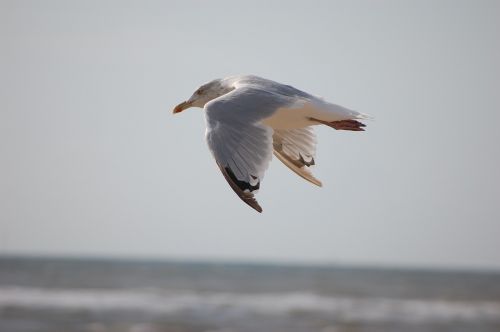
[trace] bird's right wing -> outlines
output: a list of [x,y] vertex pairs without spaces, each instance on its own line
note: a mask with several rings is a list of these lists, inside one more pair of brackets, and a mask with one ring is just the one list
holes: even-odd
[[273,129],[261,123],[262,119],[266,117],[273,112],[266,103],[267,107],[258,108],[258,101],[263,99],[254,95],[259,92],[250,90],[244,91],[235,90],[226,95],[213,100],[205,105],[205,112],[207,124],[206,138],[209,148],[225,178],[237,195],[247,204],[259,212],[263,211],[254,197],[254,193],[259,189],[261,181],[272,157],[273,147]]
[[213,155],[219,168],[235,193],[246,203],[259,212],[262,212],[262,209],[255,199],[254,194],[260,187],[260,183],[272,157],[272,129],[263,125],[251,124],[234,123],[230,125],[222,123],[219,124],[207,130],[206,137],[209,148]]
[[274,130],[273,141],[273,150],[275,156],[294,172],[303,178],[318,186],[322,186],[322,183],[312,175],[310,169],[315,163],[314,159],[316,150],[316,138],[313,130],[310,126],[304,128],[281,130]]

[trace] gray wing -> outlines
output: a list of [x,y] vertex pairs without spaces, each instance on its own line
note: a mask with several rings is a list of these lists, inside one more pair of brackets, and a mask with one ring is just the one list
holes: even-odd
[[221,171],[231,187],[242,200],[260,213],[262,209],[255,199],[254,194],[259,188],[265,172],[272,157],[273,145],[273,129],[260,122],[273,113],[286,102],[263,91],[248,89],[236,89],[229,93],[213,100],[205,105],[205,110],[207,125],[206,139],[209,147]]
[[273,147],[275,156],[294,172],[303,178],[318,186],[322,186],[321,182],[313,176],[310,171],[310,167],[315,165],[316,139],[313,129],[309,127],[304,128],[284,130],[275,130],[273,137]]
[[237,86],[244,86],[257,87],[266,91],[284,96],[287,96],[295,98],[299,98],[307,100],[314,100],[318,98],[292,86],[283,84],[267,79],[253,75],[243,75],[238,77],[237,78]]

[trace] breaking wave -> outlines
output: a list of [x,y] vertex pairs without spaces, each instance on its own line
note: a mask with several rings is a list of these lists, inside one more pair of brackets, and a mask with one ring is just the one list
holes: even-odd
[[325,296],[307,292],[285,293],[240,293],[172,291],[149,289],[113,290],[89,289],[56,289],[13,287],[0,287],[0,310],[8,308],[101,311],[138,311],[156,314],[194,313],[235,315],[249,313],[278,316],[299,314],[322,315],[341,321],[354,321],[381,322],[390,321],[413,322],[470,321],[489,321],[500,322],[500,303],[488,301],[457,301],[435,300],[339,297]]

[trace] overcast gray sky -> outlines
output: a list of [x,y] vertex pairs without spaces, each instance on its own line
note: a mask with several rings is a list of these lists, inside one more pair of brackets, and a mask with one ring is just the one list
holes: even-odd
[[[500,1],[214,1],[0,1],[0,253],[127,256],[171,258],[288,261],[500,269]],[[188,97],[201,84],[214,78],[243,73],[254,74],[292,85],[333,102],[375,116],[364,133],[338,132],[328,128],[317,128],[319,143],[315,173],[325,186],[319,189],[294,174],[274,159],[257,196],[265,212],[260,215],[240,201],[219,172],[204,142],[204,118],[201,109],[191,109],[173,117],[171,107]]]

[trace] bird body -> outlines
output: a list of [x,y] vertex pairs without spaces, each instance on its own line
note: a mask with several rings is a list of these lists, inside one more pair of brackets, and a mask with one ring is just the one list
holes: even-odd
[[323,124],[341,130],[362,131],[365,125],[358,121],[367,117],[363,114],[331,103],[290,86],[252,75],[243,75],[214,80],[201,86],[189,99],[174,108],[174,113],[178,113],[189,107],[204,107],[207,128],[206,139],[210,150],[224,176],[232,188],[244,202],[261,213],[262,209],[255,199],[254,194],[259,187],[273,154],[295,173],[314,184],[321,186],[321,182],[312,175],[309,168],[315,164],[316,138],[311,126]]

